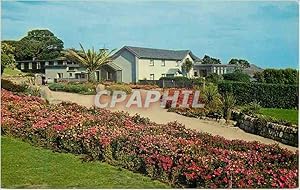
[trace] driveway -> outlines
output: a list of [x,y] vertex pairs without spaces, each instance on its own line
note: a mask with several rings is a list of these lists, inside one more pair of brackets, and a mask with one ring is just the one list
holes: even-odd
[[[194,129],[201,132],[205,132],[214,135],[218,135],[230,140],[235,139],[243,140],[248,141],[258,141],[262,143],[268,144],[272,144],[277,143],[282,147],[291,150],[298,150],[298,148],[286,145],[270,139],[265,138],[260,136],[247,133],[240,129],[231,125],[227,125],[223,122],[218,122],[211,120],[202,120],[188,117],[184,116],[171,112],[167,112],[167,110],[160,107],[159,103],[152,104],[148,109],[134,107],[126,108],[125,104],[128,98],[122,103],[118,103],[115,108],[106,108],[113,111],[127,111],[131,116],[137,113],[144,117],[147,117],[153,121],[157,123],[162,124],[173,121],[177,121],[185,125],[187,128]],[[51,91],[51,95],[55,100],[60,101],[69,101],[88,107],[94,106],[95,95],[83,95],[72,93],[61,92],[57,92]],[[101,96],[101,103],[105,103],[109,98],[105,96]],[[145,96],[145,91],[141,89],[141,94],[143,94],[143,100]],[[47,88],[46,86],[42,88]]]

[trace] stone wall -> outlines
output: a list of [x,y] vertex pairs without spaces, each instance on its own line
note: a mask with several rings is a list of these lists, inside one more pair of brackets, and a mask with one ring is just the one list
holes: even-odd
[[237,123],[237,126],[245,131],[250,133],[259,135],[268,138],[281,142],[285,144],[297,147],[298,145],[298,129],[297,127],[281,125],[280,124],[272,123],[266,121],[258,118],[251,117],[246,115],[242,115],[239,119]]

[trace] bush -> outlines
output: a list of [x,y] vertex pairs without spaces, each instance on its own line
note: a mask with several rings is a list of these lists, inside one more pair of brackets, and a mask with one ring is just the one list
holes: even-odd
[[255,83],[233,82],[225,81],[218,84],[218,88],[219,92],[223,95],[226,93],[231,92],[235,97],[238,105],[243,105],[248,104],[252,102],[258,102],[262,107],[271,108],[298,108],[298,85],[285,85],[273,84]]
[[195,131],[187,128],[176,122],[164,124],[151,123],[137,115],[132,117],[127,112],[113,112],[103,109],[88,108],[70,103],[62,103],[55,105],[47,105],[41,98],[24,96],[17,96],[3,89],[1,95],[2,103],[1,114],[2,118],[1,129],[3,135],[10,135],[24,139],[35,145],[43,146],[56,151],[60,151],[76,154],[84,154],[92,160],[99,160],[131,170],[168,183],[178,188],[186,187],[203,188],[296,188],[298,184],[298,152],[292,152],[281,148],[277,145],[269,145],[239,140],[227,140],[221,137]]
[[240,71],[236,71],[232,73],[223,74],[224,81],[225,80],[233,81],[242,82],[250,82],[250,76],[245,73],[244,73]]
[[52,83],[48,86],[50,90],[57,91],[61,91],[75,93],[84,94],[88,95],[89,94],[96,94],[96,85],[92,83],[82,83],[71,82],[67,83]]
[[16,92],[24,92],[27,88],[27,86],[25,85],[20,85],[16,84],[9,80],[1,79],[1,88],[5,89],[9,91]]
[[177,88],[192,88],[194,86],[201,86],[203,83],[203,79],[201,78],[193,78],[193,79],[185,77],[161,77],[159,80],[160,85],[162,88],[162,82],[164,79],[165,83],[165,87],[168,86],[172,88],[176,87]]
[[298,76],[299,74],[297,70],[288,68],[289,69],[265,69],[264,71],[255,73],[254,76],[255,79],[259,82],[268,83],[283,84],[287,84],[294,85],[298,84]]
[[112,93],[114,91],[122,91],[126,93],[127,94],[131,94],[132,90],[130,86],[126,84],[112,84],[114,85],[107,86],[106,89],[107,90],[111,92]]
[[253,116],[259,113],[260,113],[261,106],[259,104],[255,102],[253,102],[249,103],[249,104],[242,107],[241,112],[247,115]]
[[209,82],[217,84],[218,83],[223,80],[223,76],[216,73],[212,73],[206,77],[206,81]]

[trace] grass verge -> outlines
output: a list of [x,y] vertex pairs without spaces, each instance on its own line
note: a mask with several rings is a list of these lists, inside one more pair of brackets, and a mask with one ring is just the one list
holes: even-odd
[[285,120],[297,125],[298,123],[298,110],[288,109],[270,108],[261,108],[260,110],[260,114],[267,116],[269,116],[273,117],[277,119]]
[[166,184],[151,179],[142,175],[131,172],[127,170],[112,166],[105,163],[97,162],[82,162],[80,158],[71,154],[59,153],[33,146],[20,140],[11,137],[1,136],[1,187],[4,188],[169,188]]

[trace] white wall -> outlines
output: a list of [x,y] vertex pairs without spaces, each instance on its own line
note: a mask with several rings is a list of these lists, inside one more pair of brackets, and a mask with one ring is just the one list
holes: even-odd
[[[145,79],[150,80],[150,74],[154,74],[154,80],[158,80],[161,76],[162,78],[162,74],[167,74],[168,70],[171,69],[177,68],[178,69],[181,71],[182,70],[181,67],[183,62],[188,58],[194,63],[194,61],[189,54],[183,59],[184,60],[179,61],[179,66],[177,66],[177,61],[175,60],[165,60],[165,66],[161,66],[162,60],[154,60],[154,66],[150,66],[150,59],[138,59],[138,80],[143,80]],[[188,77],[193,77],[193,67],[189,73],[188,72]]]
[[138,59],[138,80],[143,80],[145,79],[150,80],[150,74],[154,74],[154,80],[157,80],[162,77],[162,74],[167,74],[168,70],[172,68],[172,69],[177,68],[180,70],[181,70],[181,62],[178,67],[177,65],[176,67],[177,63],[175,60],[165,60],[165,66],[162,66],[162,60],[154,60],[154,66],[150,66],[150,59]]

